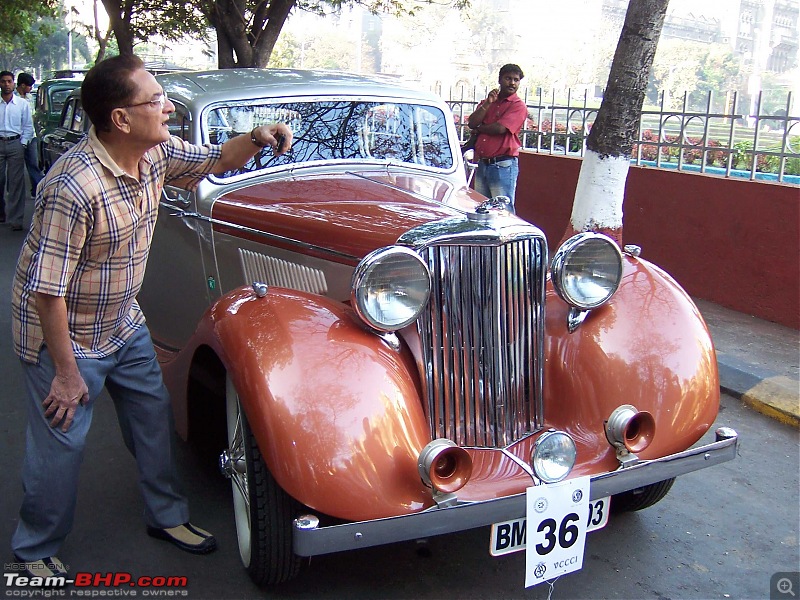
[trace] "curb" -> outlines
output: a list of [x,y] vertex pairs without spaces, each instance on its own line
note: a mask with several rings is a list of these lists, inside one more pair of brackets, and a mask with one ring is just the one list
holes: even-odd
[[742,401],[756,411],[800,430],[800,383],[788,377],[779,375],[766,369],[761,369],[718,351],[717,356],[721,390]]

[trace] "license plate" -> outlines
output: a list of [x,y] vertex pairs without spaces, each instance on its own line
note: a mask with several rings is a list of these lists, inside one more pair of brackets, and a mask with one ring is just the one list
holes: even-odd
[[[491,526],[490,547],[490,554],[495,557],[524,550],[526,549],[526,518],[519,519],[496,523]],[[608,523],[610,497],[605,497],[589,502],[589,515],[586,529],[587,533],[602,528]]]

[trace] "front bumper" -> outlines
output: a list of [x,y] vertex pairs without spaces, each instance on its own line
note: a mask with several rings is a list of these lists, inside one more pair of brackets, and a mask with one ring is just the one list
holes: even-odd
[[[321,527],[314,516],[300,517],[294,521],[293,550],[298,556],[313,556],[456,532],[519,518],[526,517],[526,493],[479,502],[463,503],[445,507],[435,507],[422,512],[407,515]],[[715,442],[661,458],[637,463],[617,470],[591,477],[591,500],[617,494],[735,459],[737,454],[738,434],[732,429],[723,427],[716,430]]]

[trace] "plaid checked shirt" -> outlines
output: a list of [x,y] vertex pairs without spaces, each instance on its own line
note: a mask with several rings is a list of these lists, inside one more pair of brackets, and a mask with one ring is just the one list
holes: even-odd
[[145,321],[135,297],[142,283],[163,185],[176,178],[189,176],[194,186],[215,167],[221,154],[220,145],[195,146],[175,137],[151,149],[141,160],[139,182],[127,174],[111,159],[92,127],[88,137],[77,144],[52,166],[38,191],[31,228],[24,242],[16,269],[12,293],[12,327],[15,352],[25,361],[37,363],[39,351],[44,341],[33,292],[65,297],[73,351],[77,358],[102,358],[118,350]]

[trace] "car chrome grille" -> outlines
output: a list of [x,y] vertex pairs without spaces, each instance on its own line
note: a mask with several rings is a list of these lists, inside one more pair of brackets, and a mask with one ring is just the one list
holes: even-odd
[[443,243],[441,239],[419,251],[431,270],[432,286],[429,307],[418,320],[427,385],[427,409],[433,437],[445,437],[463,446],[484,447],[503,447],[542,426],[543,310],[547,251],[544,237],[533,235],[506,242],[487,243],[485,239],[472,243],[462,238]]

